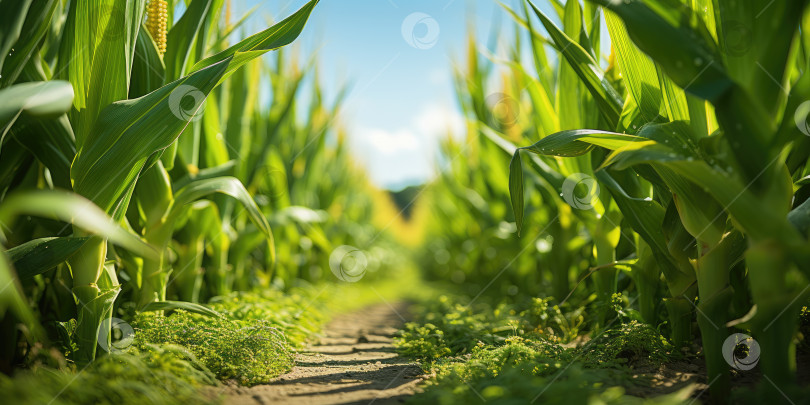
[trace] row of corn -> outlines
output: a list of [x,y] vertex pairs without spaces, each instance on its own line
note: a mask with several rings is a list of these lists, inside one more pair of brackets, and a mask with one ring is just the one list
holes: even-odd
[[[318,0],[313,0],[274,26],[231,44],[232,33],[242,29],[247,17],[232,23],[224,0],[102,0],[91,4],[83,1],[31,0],[2,3],[12,25],[3,23],[0,39],[0,157],[0,313],[5,370],[17,363],[24,347],[53,338],[52,325],[76,319],[73,360],[81,366],[95,359],[100,337],[110,339],[110,318],[124,307],[147,311],[174,309],[209,312],[197,304],[215,296],[262,286],[288,287],[301,280],[315,281],[329,274],[329,256],[335,246],[369,244],[377,235],[371,226],[367,184],[349,158],[342,135],[332,129],[342,99],[324,100],[314,61],[302,62],[293,54],[276,51],[298,37]],[[370,271],[384,254],[371,252],[368,259]],[[259,87],[270,88],[269,94],[260,94]],[[272,50],[274,58],[258,58]]]
[[[810,132],[806,123],[810,107],[810,15],[806,1],[647,0],[564,2],[553,0],[543,5],[548,14],[528,0],[504,7],[514,20],[517,33],[509,44],[496,34],[491,44],[500,52],[488,51],[471,38],[466,66],[456,67],[459,99],[469,121],[466,139],[446,142],[447,170],[432,191],[437,236],[428,248],[431,270],[458,283],[473,281],[469,294],[548,294],[561,302],[586,290],[595,295],[596,325],[610,326],[609,302],[616,293],[628,294],[644,321],[666,331],[673,343],[685,347],[700,338],[713,400],[729,401],[730,369],[745,370],[758,364],[763,376],[759,387],[772,399],[795,385],[798,314],[810,295]],[[747,344],[749,353],[729,352],[739,343]],[[602,38],[608,35],[612,46],[605,50]],[[735,332],[751,336],[743,343]]]

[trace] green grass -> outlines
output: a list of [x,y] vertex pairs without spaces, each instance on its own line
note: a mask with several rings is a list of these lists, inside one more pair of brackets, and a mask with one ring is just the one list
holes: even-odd
[[[614,297],[614,320],[607,329],[581,331],[583,308],[568,308],[564,311],[548,304],[549,299],[529,298],[517,304],[489,306],[480,302],[471,309],[458,303],[466,300],[444,296],[421,307],[416,322],[407,323],[396,339],[397,350],[403,355],[420,359],[426,372],[436,374],[428,384],[426,392],[415,397],[412,402],[450,403],[453,399],[479,401],[478,395],[497,403],[508,403],[538,395],[542,386],[549,385],[548,398],[555,398],[567,389],[578,387],[583,390],[570,397],[570,403],[586,403],[600,399],[614,404],[641,399],[622,396],[626,387],[644,383],[632,379],[634,367],[657,366],[683,357],[657,330],[630,317],[622,297]],[[659,398],[662,403],[678,403],[675,399],[688,397],[689,389],[671,397]]]
[[[461,402],[472,403],[482,402],[496,404],[522,404],[537,398],[537,403],[552,404],[684,404],[692,389],[687,389],[651,400],[624,395],[625,391],[621,386],[613,385],[617,382],[616,377],[610,370],[584,370],[577,365],[571,366],[553,377],[541,377],[526,371],[532,368],[532,363],[515,362],[515,364],[503,367],[492,373],[480,370],[478,363],[467,365],[457,365],[441,372],[434,382],[430,383],[425,392],[414,397],[409,403],[423,403],[452,404]],[[480,378],[470,378],[470,374],[480,375]]]
[[[219,317],[206,316],[179,310],[163,315],[152,312],[137,313],[129,320],[134,332],[133,344],[119,352],[103,355],[84,370],[65,360],[76,348],[75,343],[64,348],[64,352],[42,349],[29,356],[28,370],[20,370],[13,378],[1,377],[0,388],[5,397],[24,403],[46,403],[55,397],[54,404],[81,404],[88,403],[121,404],[164,403],[169,404],[218,403],[218,393],[202,387],[218,387],[220,380],[231,380],[242,385],[265,383],[293,368],[295,349],[302,347],[319,332],[327,317],[324,310],[333,292],[310,288],[297,288],[287,294],[272,289],[253,293],[235,293],[207,306],[219,312]],[[63,330],[75,340],[75,322],[69,322]],[[47,385],[48,389],[40,389],[39,384]]]
[[235,320],[224,318],[207,317],[180,311],[168,316],[156,316],[152,314],[139,315],[133,324],[136,331],[136,345],[143,347],[148,344],[174,344],[183,346],[190,351],[220,379],[233,379],[244,385],[253,385],[267,382],[281,374],[290,371],[294,363],[292,351],[282,331],[269,321],[253,319],[246,321]]
[[11,403],[32,404],[76,405],[89,403],[109,405],[141,405],[147,403],[157,403],[170,405],[219,403],[218,394],[201,390],[202,386],[214,386],[218,384],[214,375],[186,348],[174,345],[143,345],[142,350],[132,349],[125,353],[101,357],[85,369],[71,371],[42,366],[20,372],[13,379],[0,374],[0,389],[3,393],[4,400]]

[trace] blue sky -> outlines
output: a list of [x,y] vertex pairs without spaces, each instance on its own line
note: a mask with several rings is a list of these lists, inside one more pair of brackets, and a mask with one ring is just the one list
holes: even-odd
[[[316,51],[327,97],[333,97],[342,85],[351,84],[339,122],[346,129],[353,154],[368,171],[373,182],[379,186],[394,189],[430,180],[437,169],[437,141],[449,131],[460,133],[463,127],[452,84],[451,67],[454,60],[463,62],[468,22],[472,20],[479,39],[487,39],[495,23],[507,38],[511,37],[512,21],[495,0],[322,0],[315,10],[304,32],[297,42],[302,56],[307,57]],[[268,20],[278,21],[304,5],[307,0],[233,0],[233,19],[258,5],[258,9],[245,27],[251,33],[264,28]],[[507,4],[514,5],[515,0],[506,0]],[[403,35],[403,24],[406,32],[414,35]]]

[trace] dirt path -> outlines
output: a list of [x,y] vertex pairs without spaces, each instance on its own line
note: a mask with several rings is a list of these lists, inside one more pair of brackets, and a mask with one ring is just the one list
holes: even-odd
[[401,303],[391,306],[384,304],[375,305],[353,313],[337,317],[329,323],[319,344],[311,347],[297,356],[297,365],[292,371],[268,385],[229,388],[225,401],[225,405],[257,404],[261,405],[280,404],[398,404],[417,391],[417,384],[422,381],[422,371],[417,364],[397,356],[392,345],[392,335],[402,323],[408,306]]

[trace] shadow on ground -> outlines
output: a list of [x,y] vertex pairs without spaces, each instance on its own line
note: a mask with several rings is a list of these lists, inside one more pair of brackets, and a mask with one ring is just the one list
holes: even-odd
[[228,387],[226,394],[225,404],[370,404],[396,404],[402,402],[418,390],[417,385],[425,378],[418,364],[398,356],[392,344],[393,335],[407,317],[407,303],[400,303],[395,305],[381,304],[335,318],[327,327],[321,342],[298,355],[297,364],[291,373],[282,376],[270,384],[251,387]]

